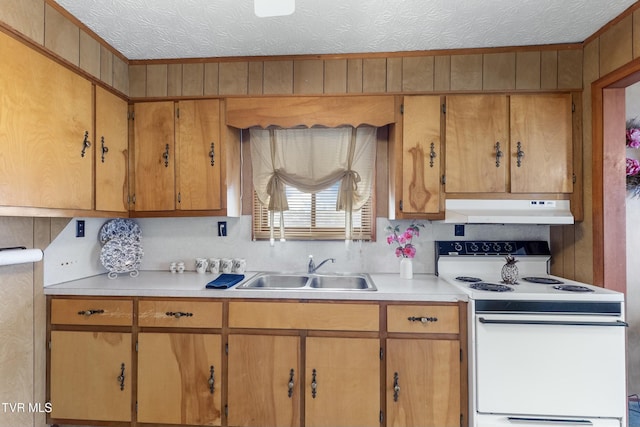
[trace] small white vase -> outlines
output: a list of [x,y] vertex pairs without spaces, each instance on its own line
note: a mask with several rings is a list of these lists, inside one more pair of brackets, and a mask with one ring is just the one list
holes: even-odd
[[400,278],[403,279],[412,279],[413,277],[413,272],[412,259],[408,258],[402,258],[400,262]]

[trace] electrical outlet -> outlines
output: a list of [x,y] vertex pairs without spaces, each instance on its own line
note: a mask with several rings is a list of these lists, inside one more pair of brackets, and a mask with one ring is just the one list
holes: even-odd
[[219,222],[218,223],[218,236],[222,237],[227,236],[227,225],[226,221],[221,221]]
[[83,220],[77,220],[76,223],[76,237],[79,238],[85,237],[85,221]]

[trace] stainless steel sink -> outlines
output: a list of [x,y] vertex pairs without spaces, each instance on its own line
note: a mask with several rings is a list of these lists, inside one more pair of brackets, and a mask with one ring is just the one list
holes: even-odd
[[295,274],[273,273],[266,272],[257,274],[245,283],[237,287],[240,289],[257,289],[280,290],[309,290],[354,291],[378,291],[368,274]]
[[288,289],[303,288],[309,280],[309,276],[307,275],[286,274],[266,273],[259,273],[244,284],[240,285],[239,288],[258,289]]
[[327,289],[362,290],[376,290],[372,282],[364,275],[317,275],[311,278],[309,286],[314,289]]

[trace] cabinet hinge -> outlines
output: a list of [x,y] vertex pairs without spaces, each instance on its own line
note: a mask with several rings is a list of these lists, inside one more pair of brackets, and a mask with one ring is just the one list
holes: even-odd
[[135,408],[135,412],[138,413],[138,403],[136,400]]
[[446,114],[446,104],[443,103],[442,106],[442,113],[445,114]]
[[459,352],[460,354],[460,362],[462,362],[464,358],[463,357],[463,351],[461,348]]
[[402,211],[403,209],[403,202],[401,199],[399,202],[399,211]]
[[460,415],[460,427],[464,427],[463,424],[464,417],[462,413]]
[[136,196],[134,193],[131,197],[131,204],[135,204],[136,202]]
[[572,108],[572,113],[574,113],[576,109],[575,105],[576,104],[572,102],[571,106]]
[[404,114],[404,104],[401,104],[400,107],[400,114]]
[[176,108],[176,118],[180,118],[180,112],[179,108]]
[[384,415],[382,411],[382,409],[379,414],[379,420],[381,424],[384,422]]
[[228,417],[228,405],[225,405],[224,411],[225,415],[225,417],[229,418]]
[[442,185],[445,185],[446,183],[446,176],[444,175],[442,175],[441,182]]
[[179,192],[177,196],[177,202],[180,203],[181,203],[181,193]]
[[139,342],[136,341],[135,350],[137,353],[139,350]]
[[572,178],[573,184],[576,184],[577,180],[577,178],[575,174],[572,174]]
[[225,354],[228,355],[229,353],[229,347],[228,343],[225,343]]
[[380,348],[380,352],[379,357],[380,355],[380,360],[384,360],[384,349],[382,348]]
[[48,348],[50,351],[52,347],[52,343],[50,339],[48,342]]
[[128,112],[127,116],[129,120],[134,120],[135,118],[135,112],[133,111],[129,112]]

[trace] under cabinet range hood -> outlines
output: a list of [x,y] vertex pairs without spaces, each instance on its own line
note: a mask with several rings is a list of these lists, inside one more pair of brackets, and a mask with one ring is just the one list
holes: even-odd
[[471,224],[475,223],[494,224],[574,224],[574,218],[571,213],[569,200],[498,200],[476,199],[447,199],[445,203],[445,223]]

